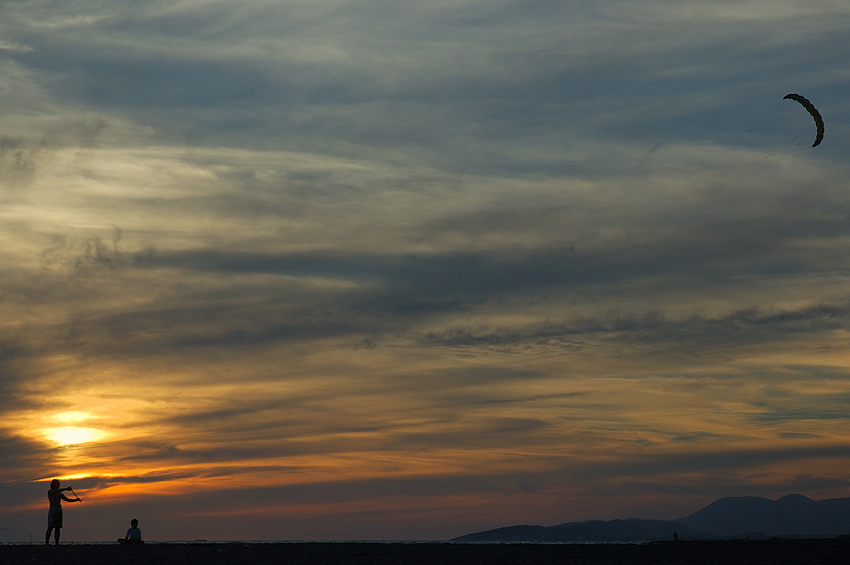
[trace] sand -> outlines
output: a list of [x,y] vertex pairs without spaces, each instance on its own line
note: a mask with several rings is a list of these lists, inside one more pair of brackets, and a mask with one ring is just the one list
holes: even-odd
[[117,565],[142,564],[165,565],[265,564],[340,565],[450,565],[492,565],[521,564],[525,565],[570,564],[592,565],[633,564],[661,565],[666,564],[772,564],[846,564],[850,559],[850,539],[836,539],[700,541],[660,542],[641,544],[552,544],[380,543],[361,542],[355,543],[292,542],[288,543],[148,543],[140,546],[70,544],[57,546],[29,545],[0,545],[0,563],[5,565],[53,563],[68,565]]

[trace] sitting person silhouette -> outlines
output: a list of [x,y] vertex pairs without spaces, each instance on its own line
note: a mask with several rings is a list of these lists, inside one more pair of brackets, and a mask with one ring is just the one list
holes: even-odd
[[120,543],[131,544],[140,544],[144,543],[141,537],[141,531],[138,527],[138,520],[134,518],[131,521],[131,528],[128,529],[125,538],[116,540]]

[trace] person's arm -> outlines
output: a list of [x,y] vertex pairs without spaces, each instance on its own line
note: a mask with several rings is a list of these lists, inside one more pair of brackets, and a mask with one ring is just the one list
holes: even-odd
[[[77,497],[74,499],[70,499],[65,496],[60,494],[61,498],[69,502],[78,502],[82,500]],[[72,486],[68,486],[68,487],[58,489],[60,493],[64,491],[67,491],[72,490]]]

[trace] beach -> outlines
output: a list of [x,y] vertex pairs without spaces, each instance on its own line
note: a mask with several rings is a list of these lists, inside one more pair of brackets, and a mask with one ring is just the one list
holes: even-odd
[[652,565],[677,564],[820,564],[847,563],[850,552],[850,539],[793,539],[656,542],[641,544],[579,544],[403,542],[306,542],[250,543],[242,542],[152,543],[136,546],[100,544],[70,544],[57,546],[31,545],[0,545],[0,564],[18,564],[61,563],[65,565],[122,565],[129,564],[190,565],[238,564],[253,565],[289,564],[330,565],[451,565],[565,564],[578,563],[583,565],[638,564]]

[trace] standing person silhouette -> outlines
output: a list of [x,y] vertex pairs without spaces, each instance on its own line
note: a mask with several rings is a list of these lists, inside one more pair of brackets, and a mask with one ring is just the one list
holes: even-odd
[[60,483],[58,479],[51,480],[51,487],[48,493],[49,504],[48,523],[48,527],[45,536],[45,544],[49,545],[51,531],[54,531],[55,546],[59,544],[63,519],[61,503],[62,499],[69,502],[79,502],[80,498],[69,499],[61,492],[70,490],[73,487],[59,488]]

